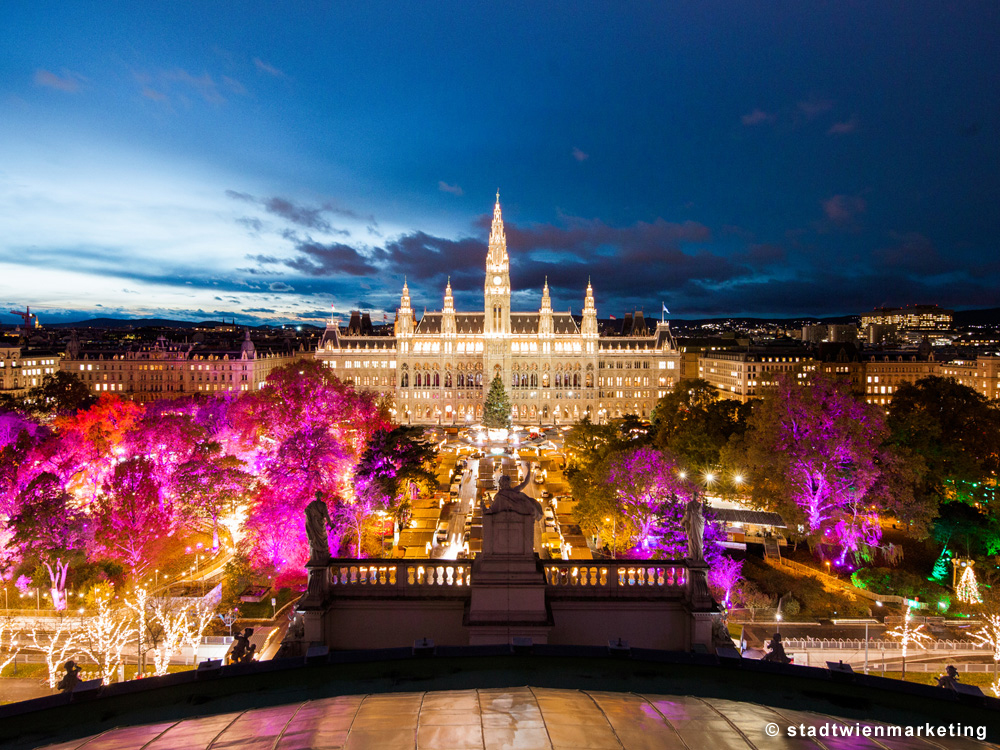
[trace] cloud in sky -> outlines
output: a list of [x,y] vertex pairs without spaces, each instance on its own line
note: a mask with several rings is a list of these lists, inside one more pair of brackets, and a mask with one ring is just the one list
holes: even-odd
[[253,60],[256,69],[270,76],[277,78],[287,78],[286,74],[281,70],[274,66],[258,58],[256,56]]
[[463,189],[457,184],[452,185],[444,181],[438,181],[438,187],[439,191],[452,194],[452,195],[459,196],[465,195]]
[[294,288],[285,283],[280,281],[275,281],[277,282],[272,282],[269,286],[269,290],[275,292],[289,292],[294,291]]
[[866,201],[859,196],[854,196],[838,194],[822,202],[823,211],[827,220],[835,225],[844,226],[852,224],[858,216],[866,211],[867,207]]
[[58,75],[48,70],[42,69],[37,69],[34,75],[34,81],[37,85],[69,93],[74,93],[79,91],[81,83],[86,80],[82,75],[69,70],[63,69],[62,75]]
[[853,133],[856,131],[858,123],[856,117],[852,117],[846,121],[834,123],[827,131],[827,135],[844,135]]
[[764,111],[756,107],[752,112],[741,116],[741,121],[744,126],[755,126],[776,121],[776,115]]
[[797,106],[799,111],[808,119],[812,119],[833,109],[833,102],[827,99],[814,96],[802,101],[798,102]]
[[571,152],[573,158],[579,162],[585,161],[589,158],[589,154],[584,152],[579,148],[574,146]]

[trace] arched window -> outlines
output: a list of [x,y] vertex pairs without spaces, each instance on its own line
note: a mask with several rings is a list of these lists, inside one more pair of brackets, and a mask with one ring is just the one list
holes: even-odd
[[477,373],[476,378],[475,384],[478,388],[482,386],[482,373]]
[[404,372],[403,371],[401,379],[401,387],[405,388],[408,387],[409,383],[408,373]]
[[460,372],[457,375],[457,388],[465,388],[465,377],[464,373]]
[[438,372],[434,372],[433,377],[433,386],[435,387],[439,387],[440,385],[440,376]]
[[[555,375],[555,380],[554,382],[555,388],[562,388],[562,373],[558,371]],[[543,381],[544,383],[544,378]]]
[[588,372],[586,375],[586,379],[585,383],[587,388],[593,388],[594,383],[593,382],[593,373]]
[[447,371],[445,374],[444,384],[446,388],[452,388],[452,375],[450,371]]
[[538,384],[538,380],[537,373],[532,372],[530,378],[530,387],[537,388]]
[[519,384],[519,378],[517,374],[516,373],[512,375],[512,388],[517,388]]
[[579,373],[574,373],[573,376],[573,387],[575,388],[579,388],[580,384],[580,377]]
[[549,373],[545,372],[542,377],[542,388],[549,388]]
[[523,387],[527,387],[528,383],[528,375],[523,373],[520,377],[520,385]]

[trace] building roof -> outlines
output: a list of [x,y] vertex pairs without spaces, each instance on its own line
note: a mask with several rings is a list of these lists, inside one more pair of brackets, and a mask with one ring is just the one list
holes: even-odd
[[732,523],[739,523],[763,526],[771,526],[786,529],[787,525],[780,514],[772,512],[748,510],[733,508],[713,508],[711,512],[716,520]]
[[[308,666],[291,659],[226,666],[200,676],[190,672],[105,686],[96,694],[55,695],[0,707],[0,742],[9,750],[49,745],[50,750],[153,748],[164,750],[233,747],[523,748],[753,748],[817,746],[787,737],[787,727],[872,727],[872,733],[885,722],[903,726],[944,725],[983,727],[988,740],[997,740],[996,698],[957,696],[948,690],[860,674],[833,673],[825,669],[686,653],[631,650],[538,646],[513,654],[510,646],[431,647],[431,653],[417,653],[411,648],[314,656]],[[820,747],[990,748],[973,738],[945,737],[823,743]],[[777,725],[780,739],[765,734],[771,724]]]

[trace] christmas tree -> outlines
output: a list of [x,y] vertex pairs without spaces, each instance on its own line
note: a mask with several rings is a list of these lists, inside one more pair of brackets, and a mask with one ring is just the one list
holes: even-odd
[[941,553],[934,564],[931,576],[931,579],[940,582],[946,581],[949,576],[951,566],[950,561],[951,555],[948,548],[944,547]]
[[982,601],[975,575],[971,564],[965,567],[956,589],[956,597],[961,601],[965,603],[981,603]]
[[484,423],[487,428],[496,429],[509,428],[511,424],[511,403],[498,373],[492,381],[486,399],[484,407]]

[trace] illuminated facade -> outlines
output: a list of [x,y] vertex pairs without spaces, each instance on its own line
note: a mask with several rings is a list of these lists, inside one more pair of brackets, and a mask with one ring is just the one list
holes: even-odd
[[78,344],[71,342],[60,368],[77,376],[96,394],[107,392],[114,393],[142,402],[188,395],[259,390],[273,369],[284,366],[304,356],[305,352],[258,352],[248,333],[239,348],[207,349],[197,344],[175,344],[161,337],[153,346],[139,346],[113,351],[81,351]]
[[21,346],[0,346],[0,393],[16,396],[23,395],[28,389],[41,385],[44,376],[55,374],[59,369],[60,355],[52,352],[24,350]]
[[650,331],[641,319],[626,336],[601,336],[593,289],[588,282],[581,319],[553,310],[546,280],[538,311],[512,312],[509,261],[500,204],[497,196],[486,258],[483,311],[456,312],[450,282],[446,286],[442,311],[424,313],[417,321],[408,286],[404,284],[392,336],[365,335],[351,330],[344,334],[331,320],[315,354],[342,379],[360,389],[374,391],[392,400],[397,419],[404,423],[463,424],[480,421],[487,390],[494,375],[500,375],[511,399],[515,424],[558,424],[589,416],[597,422],[629,414],[648,418],[657,400],[679,380],[681,358],[667,324],[660,322]]

